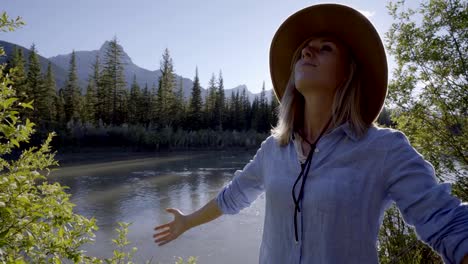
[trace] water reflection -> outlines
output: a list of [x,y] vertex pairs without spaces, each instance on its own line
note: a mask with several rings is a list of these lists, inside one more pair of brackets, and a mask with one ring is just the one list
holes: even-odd
[[77,205],[75,211],[88,217],[95,216],[100,229],[96,234],[96,245],[84,249],[94,256],[110,256],[112,252],[111,238],[116,236],[114,230],[118,221],[132,222],[129,238],[138,249],[136,260],[139,263],[152,258],[154,263],[174,263],[174,256],[198,256],[199,263],[258,263],[258,251],[260,244],[264,213],[264,194],[253,205],[235,216],[223,216],[208,224],[190,230],[176,240],[162,247],[155,245],[151,236],[153,227],[172,220],[172,215],[165,212],[165,208],[170,207],[178,208],[185,213],[190,213],[200,208],[215,196],[231,179],[235,170],[240,169],[252,158],[254,152],[207,152],[193,154],[187,153],[166,155],[162,157],[67,167],[53,172],[52,179],[70,187],[69,191],[72,195],[72,202]]

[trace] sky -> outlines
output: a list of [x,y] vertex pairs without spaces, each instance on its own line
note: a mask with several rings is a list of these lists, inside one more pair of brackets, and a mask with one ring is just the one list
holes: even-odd
[[[0,32],[0,39],[29,48],[34,42],[40,55],[48,57],[84,50],[98,50],[106,40],[110,40],[115,36],[135,64],[149,70],[159,69],[161,57],[165,48],[169,48],[176,74],[193,80],[197,66],[201,85],[206,87],[212,74],[218,74],[221,69],[226,89],[245,84],[251,92],[257,93],[261,90],[263,81],[267,90],[272,88],[269,72],[269,49],[272,38],[277,29],[285,19],[300,9],[324,1],[288,0],[237,0],[233,1],[207,0],[81,0],[77,1],[65,0],[0,0],[2,4],[0,8],[1,12],[6,11],[10,17],[22,17],[26,25],[14,32]],[[349,0],[335,2],[351,6],[366,15],[375,26],[382,39],[392,23],[392,19],[386,8],[387,0]],[[388,57],[390,70],[395,65],[392,58]]]

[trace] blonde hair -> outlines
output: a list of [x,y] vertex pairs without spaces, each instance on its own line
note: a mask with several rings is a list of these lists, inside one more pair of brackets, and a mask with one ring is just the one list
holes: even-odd
[[[363,119],[360,106],[363,99],[361,93],[360,75],[356,64],[350,55],[350,67],[348,77],[344,83],[337,90],[334,96],[332,107],[332,115],[331,128],[334,128],[348,121],[351,129],[356,136],[360,137],[366,133],[368,126]],[[280,103],[277,114],[279,119],[276,127],[272,128],[271,132],[274,138],[283,146],[288,144],[294,131],[301,129],[303,125],[305,100],[302,94],[295,88],[294,71],[292,71],[283,96]]]

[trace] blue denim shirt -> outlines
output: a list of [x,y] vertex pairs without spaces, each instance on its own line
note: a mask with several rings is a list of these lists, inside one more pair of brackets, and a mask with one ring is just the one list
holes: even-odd
[[217,194],[217,204],[224,214],[236,214],[242,209],[249,206],[261,193],[265,191],[265,215],[259,263],[263,264],[306,263],[379,263],[376,244],[384,212],[394,201],[408,224],[414,226],[419,238],[440,254],[445,262],[451,264],[459,264],[468,250],[468,205],[450,194],[451,188],[450,183],[438,183],[432,166],[412,147],[403,133],[395,130],[372,127],[360,138],[356,137],[346,123],[325,135],[319,140],[304,189],[299,226],[299,243],[294,242],[294,203],[292,199],[292,188],[301,168],[297,153],[292,140],[285,146],[280,146],[271,135],[261,145],[253,159],[241,170],[236,171],[232,180]]

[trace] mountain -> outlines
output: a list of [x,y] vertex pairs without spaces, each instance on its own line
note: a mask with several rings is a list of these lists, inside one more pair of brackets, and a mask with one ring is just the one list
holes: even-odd
[[[106,41],[99,50],[87,51],[75,51],[78,78],[80,86],[84,94],[86,89],[89,77],[92,73],[92,66],[95,62],[97,54],[101,63],[103,62],[105,51],[110,42]],[[136,75],[137,81],[142,90],[147,83],[150,90],[152,85],[156,85],[161,74],[160,70],[152,71],[145,69],[134,64],[129,56],[125,52],[121,46],[123,52],[122,61],[124,64],[124,76],[129,88],[133,80],[134,73]],[[68,72],[71,55],[71,53],[45,58],[38,55],[41,66],[41,70],[45,74],[49,60],[52,63],[52,69],[55,76],[58,89],[63,88],[67,79]],[[29,55],[30,50],[15,44],[0,40],[0,46],[4,47],[7,57],[0,57],[0,63],[6,62],[12,56],[14,45],[22,49],[26,62]],[[232,92],[241,94],[245,88],[250,102],[253,102],[255,96],[259,96],[260,93],[255,94],[250,92],[246,85],[240,85],[230,89],[225,89],[225,97],[230,99]],[[183,93],[186,100],[190,98],[193,82],[191,79],[176,75],[178,86],[182,78],[183,85]],[[267,90],[266,94],[267,100],[271,99],[272,90]],[[202,87],[202,97],[205,98],[208,91]]]
[[[25,61],[25,67],[27,67],[27,63],[30,52],[30,49],[8,42],[0,40],[0,46],[4,48],[6,56],[0,58],[0,63],[4,63],[11,59],[13,55],[14,46],[18,47],[16,48],[22,50]],[[53,72],[55,76],[57,88],[59,89],[64,87],[66,82],[67,78],[68,71],[65,69],[68,69],[68,65],[65,67],[60,66],[52,62],[51,66]],[[38,54],[40,64],[42,73],[45,74],[47,70],[47,68],[49,61],[48,59]],[[80,81],[79,83],[80,87],[85,87],[85,82]]]
[[[142,89],[147,82],[149,88],[151,88],[153,84],[157,85],[158,80],[161,75],[160,70],[152,71],[137,66],[125,52],[122,46],[119,47],[123,50],[122,62],[124,63],[124,74],[128,87],[133,81],[133,75],[136,75],[137,82]],[[87,51],[75,51],[78,78],[82,81],[86,83],[88,78],[92,73],[92,66],[95,62],[96,56],[97,54],[102,64],[105,52],[110,42],[106,41],[100,48],[99,50]],[[179,85],[181,77],[183,80],[183,93],[186,100],[190,98],[193,82],[191,79],[176,75],[177,81],[177,85]],[[241,93],[243,89],[246,89],[249,100],[252,102],[257,94],[258,97],[260,93],[254,94],[249,91],[246,85],[240,85],[231,89],[225,89],[225,94],[226,98],[230,98],[232,91]],[[71,57],[71,52],[70,54],[60,55],[48,58],[57,65],[64,67],[68,65]],[[205,88],[202,87],[202,97],[205,98],[208,92]],[[266,95],[269,101],[271,97],[271,90],[267,90]]]
[[[131,59],[121,46],[120,47],[123,51],[121,60],[124,65],[124,76],[129,88],[133,80],[134,73],[136,76],[137,82],[143,90],[146,83],[150,90],[153,85],[157,85],[159,77],[161,76],[160,70],[152,71],[142,68],[134,64]],[[92,66],[95,62],[97,54],[99,57],[100,63],[102,64],[105,56],[105,52],[110,42],[106,41],[99,50],[87,51],[75,51],[77,67],[77,73],[79,80],[80,80],[86,83],[93,70]],[[71,56],[71,52],[70,54],[60,55],[48,58],[50,61],[62,67],[66,67],[69,63]],[[183,81],[184,98],[187,99],[190,95],[193,83],[190,79],[176,75],[178,86],[181,78]]]
[[[260,93],[253,94],[255,93],[250,92],[245,84],[243,84],[230,89],[225,89],[225,94],[226,98],[230,98],[233,92],[235,95],[238,91],[240,96],[241,93],[242,95],[242,91],[245,89],[250,102],[252,103],[255,98],[260,96]],[[266,96],[267,101],[270,102],[273,91],[273,90],[269,89],[271,90],[266,90],[265,94]]]

